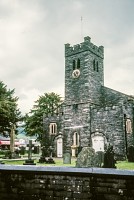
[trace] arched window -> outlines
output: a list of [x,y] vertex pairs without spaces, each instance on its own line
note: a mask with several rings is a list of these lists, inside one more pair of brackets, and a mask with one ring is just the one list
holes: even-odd
[[130,118],[126,119],[126,132],[128,133],[132,133],[132,123],[130,119],[128,119]]
[[73,60],[73,70],[75,70],[76,66],[76,62],[77,61]]
[[76,60],[73,60],[73,70],[78,69],[80,69],[80,59],[78,58],[76,63]]
[[98,60],[96,63],[96,71],[98,72],[99,71],[98,66]]
[[93,69],[95,72],[95,60],[93,60]]
[[93,63],[93,70],[97,72],[99,71],[99,65],[98,60],[97,62],[94,58]]
[[49,128],[49,134],[52,135],[56,135],[57,133],[57,124],[55,123],[50,123]]
[[73,145],[75,146],[79,146],[79,134],[76,132],[74,132],[73,137]]
[[77,69],[80,69],[80,59],[78,57],[77,64]]

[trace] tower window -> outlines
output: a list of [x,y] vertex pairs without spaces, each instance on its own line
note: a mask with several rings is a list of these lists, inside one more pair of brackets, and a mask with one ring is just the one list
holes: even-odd
[[95,72],[95,60],[93,60],[93,69]]
[[56,135],[57,133],[57,124],[55,123],[50,123],[49,128],[49,134],[52,135]]
[[94,58],[93,63],[93,70],[97,72],[99,71],[99,65],[98,60],[97,62]]
[[98,60],[96,63],[96,70],[98,73]]
[[73,60],[73,70],[78,69],[80,69],[80,59],[78,58],[77,60]]
[[80,59],[78,57],[77,64],[77,69],[80,69]]
[[76,66],[76,62],[77,61],[73,60],[73,70],[75,70]]

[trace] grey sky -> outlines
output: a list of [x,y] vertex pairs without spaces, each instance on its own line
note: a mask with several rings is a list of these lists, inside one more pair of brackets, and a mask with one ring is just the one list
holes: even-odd
[[[0,79],[11,89],[15,88],[15,93],[19,98],[19,105],[22,112],[29,112],[38,96],[46,92],[55,92],[64,97],[64,44],[69,43],[72,45],[82,42],[84,36],[90,36],[92,42],[98,46],[104,46],[105,56],[104,62],[105,82],[105,86],[118,90],[125,93],[134,95],[133,84],[134,86],[134,10],[134,0],[128,0],[62,0],[1,0],[0,3]],[[81,15],[83,19],[82,22],[82,32],[81,29]]]

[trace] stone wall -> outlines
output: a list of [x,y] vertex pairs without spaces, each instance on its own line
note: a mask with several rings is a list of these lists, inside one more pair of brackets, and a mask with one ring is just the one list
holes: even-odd
[[123,117],[122,107],[118,106],[114,106],[108,107],[108,106],[104,108],[98,108],[97,110],[97,107],[93,109],[92,110],[92,116],[91,120],[92,128],[92,134],[97,129],[105,135],[107,144],[111,144],[113,146],[115,154],[116,154],[119,160],[120,160],[119,157],[124,155],[125,157],[125,143],[124,139],[125,135],[124,131]]
[[12,166],[0,165],[0,199],[7,200],[11,199],[14,200],[47,200],[51,199],[64,200],[96,200],[100,199],[107,200],[133,200],[134,190],[134,171],[126,171],[114,169],[90,168],[81,168],[59,167],[51,167],[29,166]]

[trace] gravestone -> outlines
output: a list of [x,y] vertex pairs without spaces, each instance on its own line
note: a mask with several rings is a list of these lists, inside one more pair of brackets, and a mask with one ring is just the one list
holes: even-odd
[[128,146],[128,153],[127,158],[128,156],[128,162],[134,162],[134,146],[130,146],[129,148]]
[[91,147],[83,147],[77,158],[76,165],[76,167],[97,167],[98,164],[96,163],[98,163],[97,158],[95,152],[95,150]]
[[63,164],[71,164],[71,153],[67,152],[68,153],[64,153],[63,156]]
[[43,146],[41,148],[42,153],[40,159],[39,158],[39,163],[47,163],[46,154],[46,148],[47,147]]
[[24,162],[23,165],[36,165],[36,162],[35,164],[33,159],[32,161],[32,140],[29,140],[29,145],[28,156],[28,160],[25,160],[25,164]]
[[113,146],[110,146],[109,144],[108,148],[104,154],[104,163],[103,168],[116,168],[115,164],[116,162],[114,156]]
[[48,164],[55,164],[55,160],[54,162],[52,155],[53,151],[53,147],[51,145],[49,148],[49,153],[50,155],[47,161]]
[[102,167],[104,163],[104,152],[100,151],[97,151],[95,155],[96,163],[97,167]]

